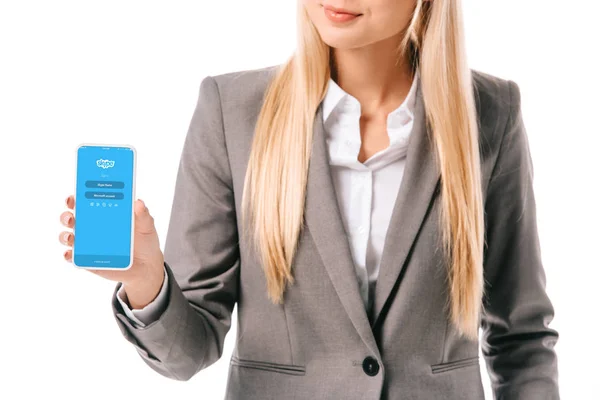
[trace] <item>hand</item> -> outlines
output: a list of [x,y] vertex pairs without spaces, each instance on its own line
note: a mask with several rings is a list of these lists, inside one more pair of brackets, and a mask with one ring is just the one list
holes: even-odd
[[[164,278],[164,260],[153,219],[143,201],[138,199],[134,203],[135,221],[133,265],[127,270],[115,270],[85,269],[108,280],[122,282],[130,306],[137,309],[142,308],[156,297],[162,286]],[[75,238],[74,231],[62,231],[59,236],[59,240],[62,244],[71,247],[64,252],[64,259],[72,263],[72,249]],[[71,211],[65,211],[60,216],[61,223],[68,228],[74,228],[75,218]],[[74,196],[70,195],[66,200],[66,206],[73,211],[75,204]]]

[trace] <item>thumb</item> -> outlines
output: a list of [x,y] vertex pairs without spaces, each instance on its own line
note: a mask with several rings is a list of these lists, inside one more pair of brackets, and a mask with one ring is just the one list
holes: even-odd
[[150,234],[155,232],[154,219],[150,214],[148,209],[144,202],[140,199],[136,200],[134,207],[136,230],[137,231],[144,234]]

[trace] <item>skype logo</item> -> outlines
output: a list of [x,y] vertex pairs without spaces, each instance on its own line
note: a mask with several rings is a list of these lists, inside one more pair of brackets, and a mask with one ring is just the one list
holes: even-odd
[[115,161],[113,160],[108,160],[100,159],[96,161],[96,165],[101,168],[105,169],[114,167]]

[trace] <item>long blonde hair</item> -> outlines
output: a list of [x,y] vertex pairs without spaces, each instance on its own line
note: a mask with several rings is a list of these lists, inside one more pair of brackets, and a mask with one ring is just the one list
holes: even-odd
[[[460,0],[428,1],[418,0],[399,48],[399,55],[407,55],[413,68],[419,65],[421,85],[428,127],[432,134],[440,168],[442,205],[440,217],[443,230],[443,249],[448,261],[449,308],[452,321],[459,332],[473,339],[477,339],[483,292],[483,265],[484,227],[479,158],[478,128],[470,68],[466,65]],[[275,303],[282,303],[286,284],[293,284],[292,264],[302,230],[310,154],[313,138],[312,128],[317,109],[325,94],[331,73],[331,48],[323,42],[299,0],[298,19],[298,44],[295,52],[286,63],[282,64],[269,84],[256,125],[242,197],[242,219],[251,223],[255,248],[260,256],[266,277],[268,297]]]

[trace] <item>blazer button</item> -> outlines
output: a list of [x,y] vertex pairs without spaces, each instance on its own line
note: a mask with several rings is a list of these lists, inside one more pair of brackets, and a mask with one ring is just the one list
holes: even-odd
[[374,358],[370,356],[368,356],[363,360],[363,364],[362,364],[364,372],[368,375],[373,376],[377,375],[377,374],[379,370],[379,366],[378,361]]

